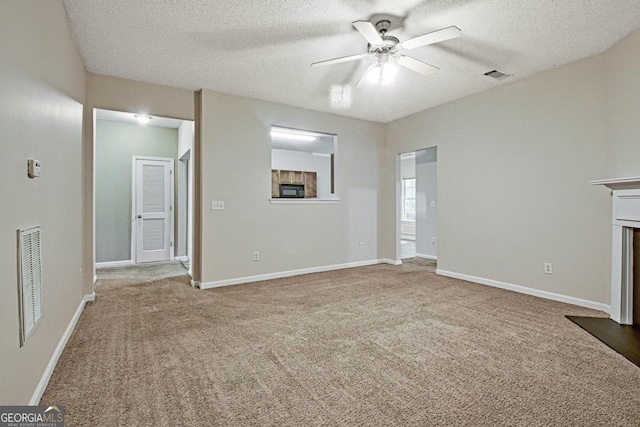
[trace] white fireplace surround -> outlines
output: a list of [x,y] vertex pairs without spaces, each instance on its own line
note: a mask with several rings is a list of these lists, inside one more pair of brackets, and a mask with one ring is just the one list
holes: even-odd
[[612,190],[612,227],[612,267],[610,315],[611,319],[621,324],[629,325],[633,324],[633,228],[640,228],[640,177],[625,178],[591,181],[592,185],[604,185]]

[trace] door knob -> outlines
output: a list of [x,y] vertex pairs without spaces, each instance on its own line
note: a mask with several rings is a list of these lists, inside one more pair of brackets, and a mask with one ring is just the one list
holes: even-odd
[[137,215],[137,218],[140,219],[142,218],[142,215]]

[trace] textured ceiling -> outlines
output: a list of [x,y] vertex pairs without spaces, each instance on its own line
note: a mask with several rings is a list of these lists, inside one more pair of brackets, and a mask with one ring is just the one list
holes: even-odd
[[[253,1],[186,0],[64,0],[74,36],[88,71],[97,73],[192,90],[203,88],[380,122],[386,122],[567,63],[600,53],[640,26],[640,0],[270,0]],[[406,54],[441,68],[437,74],[428,78],[402,68],[395,84],[354,88],[368,61],[351,62],[311,69],[311,62],[366,52],[367,44],[350,23],[357,20],[370,20],[382,14],[392,14],[396,25],[389,33],[402,40],[453,25],[463,30],[460,38],[412,50]],[[330,93],[333,85],[349,85],[351,106],[332,104]],[[493,68],[515,76],[501,82],[482,75]]]

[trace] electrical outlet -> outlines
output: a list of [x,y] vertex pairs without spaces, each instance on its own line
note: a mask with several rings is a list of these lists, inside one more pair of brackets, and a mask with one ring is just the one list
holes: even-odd
[[212,201],[211,204],[211,210],[224,210],[225,206],[225,202],[223,201]]
[[434,245],[436,244],[436,240],[435,237],[432,237],[431,240],[431,244]]
[[359,248],[360,250],[364,250],[364,242],[359,242]]
[[253,255],[253,259],[254,261],[258,261],[260,260],[260,256],[259,251],[254,251]]
[[553,267],[552,263],[546,262],[544,264],[544,273],[549,275],[553,274]]
[[435,202],[436,204],[435,200],[432,200],[430,204],[432,208],[435,208]]

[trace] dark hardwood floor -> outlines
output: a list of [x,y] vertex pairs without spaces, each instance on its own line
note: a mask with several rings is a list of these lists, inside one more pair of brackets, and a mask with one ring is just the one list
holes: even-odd
[[636,365],[640,367],[640,326],[636,325],[621,325],[610,319],[575,316],[565,316],[570,320],[614,350],[622,355]]

